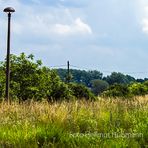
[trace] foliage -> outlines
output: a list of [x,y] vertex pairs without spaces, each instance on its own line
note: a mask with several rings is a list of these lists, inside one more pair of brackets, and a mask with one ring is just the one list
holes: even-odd
[[[142,83],[138,82],[132,77],[128,75],[123,75],[122,73],[118,73],[114,72],[109,76],[102,78],[102,74],[98,71],[70,70],[70,74],[67,78],[67,70],[62,69],[54,70],[49,69],[48,67],[42,66],[42,61],[40,60],[35,61],[33,54],[27,56],[23,53],[18,56],[12,54],[10,60],[11,67],[10,80],[10,97],[13,99],[18,99],[22,100],[33,99],[37,100],[46,99],[50,100],[69,99],[74,96],[80,98],[84,98],[89,99],[94,97],[90,90],[96,95],[103,93],[103,95],[108,96],[123,96],[123,97],[139,95],[144,95],[148,94],[148,83],[147,79],[143,79]],[[5,97],[5,71],[6,63],[1,61],[0,66],[0,98]],[[72,82],[79,83],[77,84],[72,84],[68,85],[66,78]],[[59,73],[60,77],[56,74]],[[59,78],[61,77],[64,81]],[[84,87],[84,85],[87,86],[88,87]]]
[[[84,85],[88,87],[92,86],[91,85],[91,81],[95,79],[102,79],[103,74],[100,72],[95,70],[93,71],[88,71],[82,70],[70,69],[71,82],[79,83]],[[57,71],[59,75],[63,81],[66,81],[67,74],[67,70],[65,69],[57,69]]]
[[[23,53],[19,56],[11,55],[11,75],[10,73],[11,83],[10,87],[11,89],[11,93],[12,97],[16,96],[16,97],[21,99],[24,100],[35,98],[38,99],[44,97],[46,97],[46,94],[48,90],[48,83],[50,82],[50,77],[47,76],[50,71],[44,68],[42,70],[41,66],[41,62],[37,61],[36,63],[33,61],[34,59],[33,55],[29,55],[28,57]],[[47,85],[47,88],[44,87],[46,87]]]
[[5,91],[5,71],[3,67],[2,66],[1,67],[2,63],[1,61],[0,66],[0,98],[4,97]]
[[[131,97],[137,95],[143,95],[148,94],[147,88],[148,90],[148,86],[147,84],[143,84],[147,82],[147,78],[143,79],[136,79],[133,77],[129,75],[125,75],[119,72],[114,72],[109,75],[105,77],[103,77],[103,74],[98,71],[91,71],[79,70],[71,69],[70,72],[70,76],[71,82],[82,84],[90,88],[95,95],[99,95],[103,93],[103,95],[108,96],[113,96],[119,97],[117,96],[128,97],[126,96]],[[65,82],[67,78],[67,70],[65,69],[57,69],[57,71],[62,80]]]
[[[21,100],[34,99],[36,100],[47,99],[48,101],[55,100],[69,99],[73,97],[80,98],[92,99],[94,96],[88,88],[82,85],[75,84],[71,84],[69,85],[61,80],[59,76],[57,74],[56,70],[50,70],[48,67],[42,66],[42,61],[40,60],[34,61],[34,57],[32,54],[28,56],[27,56],[23,53],[18,56],[12,54],[10,60],[11,58],[10,65],[11,63],[11,68],[10,79],[11,77],[10,84],[10,95],[12,99]],[[0,69],[0,98],[4,97],[5,91],[5,70],[6,64],[5,62],[1,62]],[[94,73],[96,72],[92,72],[92,76]]]
[[97,80],[92,80],[91,83],[91,87],[92,91],[95,95],[99,95],[100,94],[104,91],[109,87],[109,85],[106,81],[95,79]]
[[[58,79],[54,79],[54,76],[53,79],[52,78],[50,83],[52,84],[50,84],[52,89],[51,90],[50,94],[48,96],[48,100],[55,100],[68,99],[68,100],[73,97],[72,92],[69,88],[68,85],[61,81],[59,81],[59,77],[56,78]],[[56,76],[58,75],[56,74],[55,74]]]
[[122,84],[113,84],[115,85],[111,85],[108,89],[108,90],[102,93],[102,96],[109,97],[128,97],[130,93],[130,92],[127,86]]
[[111,85],[116,84],[114,83],[119,84],[128,84],[135,81],[135,78],[132,77],[128,75],[125,75],[119,72],[117,73],[118,72],[113,72],[110,76],[104,77],[105,82],[106,81]]
[[[38,59],[35,63],[34,60],[34,56],[32,55],[27,56],[23,53],[19,56],[11,55],[11,69],[10,78],[11,78],[10,85],[10,89],[11,87],[10,94],[11,98],[24,100],[31,99],[39,100],[43,98],[46,99],[46,98],[51,99],[57,99],[61,98],[61,99],[70,97],[70,95],[68,91],[68,86],[60,80],[60,78],[54,70],[50,70],[49,68],[45,67],[42,66],[42,62]],[[0,68],[0,96],[4,98],[4,86],[5,88],[4,81],[5,81],[4,76],[5,78],[4,72],[5,66],[5,62],[2,62]]]
[[132,83],[128,85],[118,84],[111,85],[107,90],[108,91],[103,92],[102,95],[102,96],[113,97],[129,97],[136,96],[147,95],[148,93],[148,81],[143,82],[145,83]]
[[94,94],[85,86],[81,84],[71,83],[70,82],[69,87],[72,92],[74,97],[75,96],[77,98],[81,98],[94,100],[95,98]]
[[130,85],[129,88],[131,94],[136,95],[144,95],[148,94],[148,85],[147,87],[145,82],[145,84],[139,83],[134,83]]

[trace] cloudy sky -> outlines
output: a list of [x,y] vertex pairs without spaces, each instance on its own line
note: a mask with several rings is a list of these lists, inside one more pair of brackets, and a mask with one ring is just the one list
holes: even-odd
[[125,74],[129,74],[138,78],[148,77],[148,0],[0,0],[0,60],[4,60],[6,53],[6,42],[7,20],[7,15],[2,12],[5,7],[10,6],[14,7],[16,11],[12,16],[12,28],[11,53],[16,54],[23,52],[27,54],[34,54],[37,59],[41,59],[46,66],[65,65],[68,59],[71,64],[86,70],[98,70],[102,72],[106,75],[113,71],[122,72]]

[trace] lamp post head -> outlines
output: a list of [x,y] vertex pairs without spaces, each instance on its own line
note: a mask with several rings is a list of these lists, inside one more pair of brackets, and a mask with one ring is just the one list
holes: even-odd
[[8,7],[4,9],[3,12],[10,13],[16,12],[15,11],[15,9],[11,7]]

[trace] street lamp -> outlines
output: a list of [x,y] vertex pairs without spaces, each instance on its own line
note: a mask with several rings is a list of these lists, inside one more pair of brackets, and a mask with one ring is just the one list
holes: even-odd
[[6,66],[6,98],[8,102],[9,100],[9,94],[10,80],[10,25],[11,17],[11,13],[15,12],[15,8],[14,10],[12,7],[8,7],[3,10],[3,11],[7,13],[8,15],[8,27],[7,42],[7,51]]

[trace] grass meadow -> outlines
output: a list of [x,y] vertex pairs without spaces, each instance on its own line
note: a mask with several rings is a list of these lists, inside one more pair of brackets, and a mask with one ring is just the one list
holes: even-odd
[[6,102],[0,102],[0,147],[5,148],[9,147],[32,148],[49,147],[58,148],[74,148],[78,147],[83,148],[83,147],[96,148],[122,148],[126,147],[133,148],[144,148],[148,147],[148,96],[145,97],[139,97],[132,99],[122,99],[118,98],[114,99],[103,99],[99,98],[99,100],[94,102],[90,101],[81,100],[77,101],[68,101],[56,102],[50,103],[45,101],[39,102],[33,102],[35,101],[21,103],[13,102],[10,104]]

